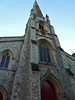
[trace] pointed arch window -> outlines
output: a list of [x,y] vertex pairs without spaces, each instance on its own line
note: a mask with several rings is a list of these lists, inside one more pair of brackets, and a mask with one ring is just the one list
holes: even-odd
[[40,20],[39,21],[39,29],[41,30],[45,30],[46,28],[46,23],[44,21]]
[[8,68],[9,63],[10,59],[10,55],[9,52],[5,52],[2,56],[1,63],[0,64],[0,68]]
[[50,54],[48,46],[44,43],[42,43],[39,45],[39,49],[40,61],[43,62],[51,62],[50,58]]

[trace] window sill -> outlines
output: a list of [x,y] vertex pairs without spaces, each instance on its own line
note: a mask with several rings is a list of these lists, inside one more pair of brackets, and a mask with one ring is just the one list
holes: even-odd
[[39,62],[39,64],[49,65],[52,66],[56,66],[56,65],[50,62]]
[[17,72],[15,70],[11,70],[7,68],[0,68],[0,70],[3,70],[10,71]]

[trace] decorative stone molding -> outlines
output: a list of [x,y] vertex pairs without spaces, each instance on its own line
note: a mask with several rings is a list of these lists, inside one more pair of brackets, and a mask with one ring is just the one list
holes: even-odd
[[7,100],[7,97],[6,92],[3,87],[0,86],[0,92],[1,92],[3,96],[3,100]]
[[[48,68],[47,74],[41,78],[41,82],[40,86],[42,87],[42,85],[46,80],[50,81],[53,85],[55,89],[56,93],[57,100],[63,100],[62,95],[63,95],[61,86],[59,82],[51,73],[49,69]],[[49,74],[50,74],[50,75],[49,76]]]

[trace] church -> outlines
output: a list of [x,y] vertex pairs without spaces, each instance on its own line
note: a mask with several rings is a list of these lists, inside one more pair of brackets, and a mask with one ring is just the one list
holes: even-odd
[[8,37],[0,37],[0,100],[75,100],[75,54],[71,55],[65,52],[61,47],[59,42],[58,37],[54,30],[54,27],[51,25],[50,20],[48,15],[45,16],[47,17],[44,17],[38,4],[36,0],[35,1],[33,7],[31,10],[30,16],[26,25],[25,34],[24,36]]

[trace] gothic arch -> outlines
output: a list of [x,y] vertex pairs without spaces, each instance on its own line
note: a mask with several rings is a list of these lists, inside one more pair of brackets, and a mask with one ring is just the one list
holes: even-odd
[[[46,30],[46,23],[43,21],[39,20],[38,23],[38,24],[43,26],[43,31],[44,30]],[[42,28],[39,27],[39,29],[42,29]]]
[[2,54],[5,52],[9,52],[12,56],[13,59],[14,57],[14,56],[11,50],[9,49],[5,49],[1,51],[1,55]]
[[53,50],[53,47],[51,43],[44,37],[40,38],[36,41],[38,41],[38,45],[40,41],[44,41],[45,42],[49,45],[50,45],[50,46]]
[[0,86],[0,91],[2,95],[3,99],[2,97],[2,100],[6,100],[7,97],[6,92],[4,88]]
[[38,48],[41,42],[42,42],[48,46],[50,53],[51,62],[54,64],[55,64],[53,53],[53,48],[52,44],[46,39],[42,38],[38,40]]
[[47,23],[46,22],[44,19],[40,18],[36,18],[36,23],[39,23],[41,20],[43,23]]
[[44,26],[44,30],[47,30],[46,21],[44,19],[40,18],[36,18],[36,25],[38,28],[39,30],[39,24],[42,24]]
[[[6,64],[6,59],[9,59],[8,63],[7,67],[8,65],[7,69],[11,64],[12,58],[13,58],[13,54],[11,50],[7,49],[6,49],[2,51],[0,55],[0,63],[1,63],[4,56],[5,61],[2,63]],[[2,64],[3,67],[1,68],[4,68],[4,65]]]
[[56,94],[56,96],[57,100],[62,100],[62,91],[61,86],[57,79],[52,75],[45,75],[45,76],[41,78],[41,84],[40,84],[42,88],[42,84],[46,81],[52,82],[51,83],[53,86],[55,90]]

